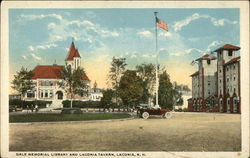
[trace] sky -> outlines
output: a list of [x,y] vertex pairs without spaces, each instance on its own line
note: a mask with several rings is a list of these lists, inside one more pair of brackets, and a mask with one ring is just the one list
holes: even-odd
[[37,65],[51,65],[55,63],[59,65],[64,65],[66,56],[68,52],[72,38],[81,55],[81,63],[91,81],[91,87],[96,80],[99,88],[107,88],[107,75],[110,68],[110,64],[113,56],[126,58],[127,68],[134,69],[136,65],[147,63],[155,63],[156,59],[155,26],[155,21],[154,12],[158,12],[158,18],[168,24],[168,32],[159,28],[157,37],[158,41],[159,61],[160,65],[165,67],[170,76],[171,81],[175,81],[180,84],[187,84],[191,89],[191,79],[190,75],[197,70],[197,65],[191,66],[190,63],[194,60],[207,53],[210,53],[217,48],[225,44],[230,44],[240,46],[240,32],[239,9],[235,8],[197,9],[173,8],[160,8],[122,9],[117,8],[115,9],[9,9],[9,38],[10,80],[12,80],[14,75],[22,66],[31,71]]

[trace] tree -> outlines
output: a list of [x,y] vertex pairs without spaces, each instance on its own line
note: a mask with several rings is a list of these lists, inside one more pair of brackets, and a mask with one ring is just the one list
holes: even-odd
[[177,82],[173,82],[174,97],[174,105],[178,106],[182,106],[183,105],[183,101],[182,92],[187,91],[189,90],[187,89],[189,89],[187,85],[183,85],[183,84],[178,85]]
[[12,88],[19,92],[20,92],[22,97],[20,98],[23,98],[25,94],[28,90],[32,90],[34,87],[34,86],[31,79],[32,79],[33,74],[34,75],[32,71],[27,71],[29,70],[25,69],[22,67],[20,71],[15,75],[14,76],[14,80],[12,82],[12,86],[13,84]]
[[103,92],[103,97],[101,99],[100,104],[102,108],[103,106],[105,112],[105,109],[110,107],[113,103],[112,100],[114,95],[114,91],[111,89],[106,89],[108,90],[103,90],[102,94]]
[[150,103],[153,98],[153,96],[155,91],[154,87],[155,83],[155,67],[154,65],[150,63],[151,64],[145,64],[137,65],[136,68],[137,73],[138,71],[138,76],[142,79],[143,83],[143,87],[144,89],[143,91],[142,102],[148,102],[150,105]]
[[166,71],[163,72],[163,73],[159,75],[159,87],[158,91],[159,97],[159,105],[164,108],[167,108],[172,109],[173,107],[174,101],[173,97],[174,99],[174,92],[172,82],[171,84],[169,76]]
[[117,58],[113,57],[111,64],[111,67],[108,75],[109,79],[109,80],[111,84],[112,89],[115,91],[114,98],[115,96],[115,102],[117,105],[118,92],[119,84],[121,77],[125,70],[125,68],[127,64],[124,62],[126,62],[126,58]]
[[68,67],[64,67],[61,71],[62,76],[64,80],[60,83],[60,87],[62,87],[70,96],[71,103],[70,106],[72,109],[72,101],[74,97],[75,94],[78,94],[82,96],[86,91],[87,86],[85,82],[82,78],[85,74],[85,70],[79,67],[76,69],[72,70],[70,66],[66,66]]
[[125,104],[128,106],[134,106],[134,105],[139,103],[143,94],[143,83],[140,77],[138,75],[137,77],[136,71],[131,70],[127,70],[121,78],[118,91],[119,91],[119,94],[124,104]]

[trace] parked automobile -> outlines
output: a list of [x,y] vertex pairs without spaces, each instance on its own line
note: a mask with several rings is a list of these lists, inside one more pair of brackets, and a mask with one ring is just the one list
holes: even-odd
[[167,118],[168,119],[172,117],[172,115],[171,110],[167,109],[163,109],[159,108],[156,109],[152,108],[139,108],[137,111],[137,115],[141,118],[148,119],[150,115],[160,115],[164,118]]

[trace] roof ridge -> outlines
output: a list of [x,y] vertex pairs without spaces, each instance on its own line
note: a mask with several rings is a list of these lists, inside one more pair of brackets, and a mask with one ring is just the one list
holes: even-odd
[[213,51],[214,52],[216,52],[222,49],[223,50],[239,50],[240,48],[240,47],[230,44],[224,44],[224,45],[220,47]]

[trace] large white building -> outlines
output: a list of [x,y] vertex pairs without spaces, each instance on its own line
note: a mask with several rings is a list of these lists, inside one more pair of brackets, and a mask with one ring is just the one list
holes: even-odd
[[[52,101],[52,106],[55,107],[62,107],[62,101],[68,99],[67,93],[59,85],[59,83],[63,81],[62,74],[61,76],[61,71],[64,67],[64,65],[59,65],[53,64],[55,65],[38,65],[32,70],[33,74],[32,81],[33,82],[35,87],[34,89],[27,92],[24,99],[27,100],[41,100]],[[67,56],[65,60],[65,66],[69,66],[73,69],[77,69],[76,68],[81,66],[81,58],[80,54],[74,44],[74,42],[72,42]],[[90,82],[89,77],[85,75],[81,77],[83,81],[84,80],[89,86]],[[88,100],[88,96],[81,97],[77,96],[77,99],[86,100]]]
[[189,105],[188,107],[189,111],[204,111],[223,112],[240,113],[240,57],[236,55],[238,54],[235,52],[241,48],[229,44],[225,44],[225,45],[213,51],[217,53],[217,57],[210,54],[207,54],[197,59],[198,63],[198,71],[191,75],[192,79],[192,98],[189,99]]

